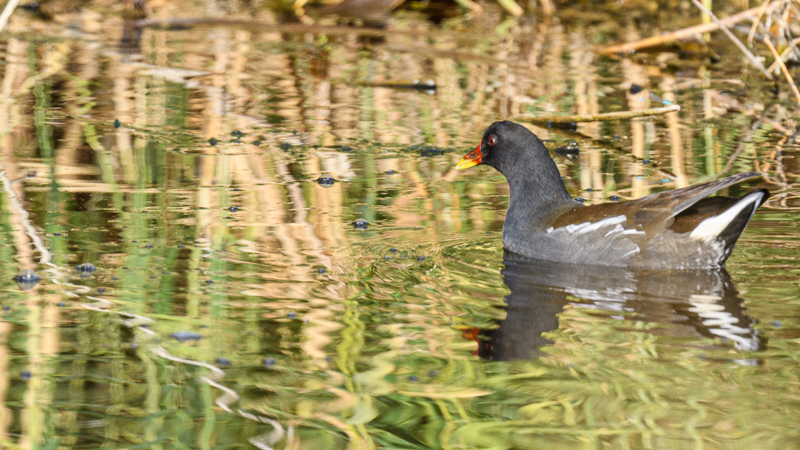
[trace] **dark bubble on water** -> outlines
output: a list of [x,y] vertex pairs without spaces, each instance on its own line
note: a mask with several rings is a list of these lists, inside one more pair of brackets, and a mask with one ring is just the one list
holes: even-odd
[[199,334],[187,331],[180,331],[176,332],[170,333],[170,337],[179,341],[180,342],[184,342],[192,340],[199,340],[203,337]]
[[275,359],[271,357],[270,357],[263,359],[263,365],[268,368],[270,368],[274,367],[275,363]]
[[327,188],[332,187],[335,183],[335,179],[331,176],[324,175],[317,179],[317,183],[321,186]]
[[355,220],[352,224],[353,225],[355,229],[367,229],[369,225],[369,222],[364,219],[360,218]]
[[29,290],[36,286],[40,282],[41,278],[32,270],[23,270],[17,275],[13,278],[16,283],[21,290]]
[[93,264],[89,263],[83,263],[78,265],[74,268],[79,272],[86,273],[92,273],[96,271],[96,268]]
[[229,359],[222,357],[221,357],[216,360],[216,364],[221,367],[229,367],[231,366],[231,362]]

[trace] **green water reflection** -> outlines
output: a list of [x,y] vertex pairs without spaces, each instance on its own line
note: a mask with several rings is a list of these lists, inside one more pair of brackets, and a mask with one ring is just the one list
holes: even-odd
[[[457,20],[438,27],[415,16],[404,17],[380,38],[219,28],[143,31],[139,57],[117,53],[119,36],[90,25],[114,24],[113,19],[82,15],[84,34],[43,44],[21,32],[36,19],[19,15],[4,40],[0,241],[0,307],[0,445],[4,448],[742,448],[797,448],[799,336],[797,154],[769,124],[758,130],[736,160],[725,165],[753,121],[747,111],[719,106],[731,97],[775,112],[791,102],[731,83],[741,66],[690,67],[676,73],[653,62],[598,58],[588,44],[608,32],[574,23],[521,24],[479,35]],[[774,194],[740,240],[726,272],[645,273],[522,262],[502,253],[501,232],[509,192],[502,177],[487,167],[456,175],[452,168],[493,120],[530,113],[639,109],[653,101],[645,94],[630,94],[635,83],[683,105],[681,113],[641,120],[582,125],[572,132],[533,127],[552,151],[570,193],[591,203],[624,199],[699,182],[724,172],[761,170],[768,179],[730,189],[735,196],[758,184]],[[42,279],[32,290],[21,290],[12,278],[23,270],[34,270]],[[436,92],[407,88],[408,80],[435,80]],[[97,271],[76,271],[81,263],[93,263]]]

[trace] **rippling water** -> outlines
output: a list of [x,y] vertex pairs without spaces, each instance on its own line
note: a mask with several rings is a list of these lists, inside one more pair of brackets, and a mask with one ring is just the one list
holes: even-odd
[[[300,30],[215,27],[169,30],[147,29],[120,53],[120,19],[83,12],[67,27],[47,25],[51,43],[32,38],[24,30],[44,24],[34,17],[16,14],[3,41],[2,137],[2,277],[0,335],[0,446],[7,448],[601,448],[797,448],[799,390],[798,211],[796,149],[766,124],[727,165],[755,118],[749,108],[770,114],[791,107],[791,97],[770,97],[731,78],[757,83],[735,63],[716,65],[651,56],[617,61],[593,55],[590,45],[653,33],[629,24],[625,35],[571,20],[502,22],[496,14],[479,23],[456,17],[438,27],[417,16],[400,14],[394,25],[368,38],[341,28]],[[589,113],[659,106],[648,91],[682,105],[681,113],[560,130],[532,126],[552,152],[571,194],[595,204],[698,183],[724,172],[762,171],[767,178],[729,189],[737,196],[757,185],[769,188],[774,196],[753,219],[724,271],[638,272],[527,261],[503,253],[501,233],[509,193],[503,177],[487,167],[456,173],[452,166],[476,144],[491,121],[528,114]],[[25,269],[42,278],[32,287],[12,280]],[[164,5],[163,17],[180,15],[175,6]],[[272,13],[261,11],[254,18],[274,22]]]

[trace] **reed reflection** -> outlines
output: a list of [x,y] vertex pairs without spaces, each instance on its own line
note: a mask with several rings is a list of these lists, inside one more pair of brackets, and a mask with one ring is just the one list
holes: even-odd
[[569,265],[530,259],[506,253],[502,272],[505,283],[512,292],[505,298],[507,315],[496,330],[482,330],[479,334],[478,357],[494,360],[508,360],[538,358],[541,346],[554,343],[541,335],[559,328],[559,315],[567,304],[580,307],[635,314],[634,320],[673,325],[659,330],[664,333],[685,337],[689,328],[689,336],[717,337],[731,342],[738,351],[758,351],[766,349],[766,342],[753,327],[755,321],[746,314],[743,302],[726,270],[656,271],[635,271],[624,268]]

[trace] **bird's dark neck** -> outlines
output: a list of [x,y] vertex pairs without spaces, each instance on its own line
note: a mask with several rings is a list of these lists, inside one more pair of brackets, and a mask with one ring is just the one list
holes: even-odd
[[509,184],[510,192],[510,200],[508,213],[506,219],[506,228],[525,228],[539,224],[535,223],[548,220],[554,215],[581,204],[574,201],[566,191],[555,163],[543,147],[540,152],[533,152],[524,160],[519,161],[505,174]]

